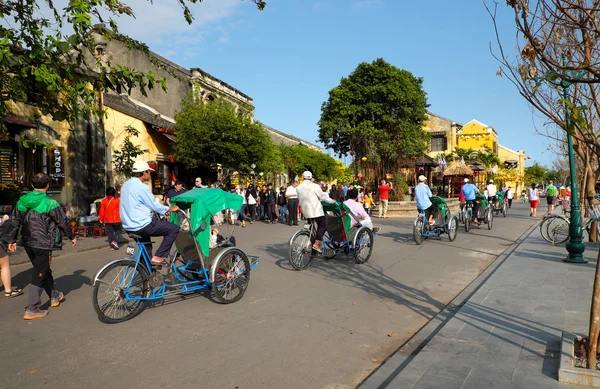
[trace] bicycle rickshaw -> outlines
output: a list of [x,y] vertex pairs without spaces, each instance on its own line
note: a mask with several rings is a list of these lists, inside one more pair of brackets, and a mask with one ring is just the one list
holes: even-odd
[[493,210],[495,214],[495,216],[498,216],[501,212],[505,218],[506,217],[508,208],[508,204],[506,199],[505,197],[505,193],[501,191],[496,192],[497,201],[493,206]]
[[451,215],[446,202],[443,198],[433,196],[430,199],[433,205],[437,207],[438,211],[434,226],[429,224],[424,211],[420,211],[414,222],[413,229],[413,237],[416,244],[420,245],[425,238],[434,237],[441,239],[441,234],[447,233],[450,241],[455,241],[457,234],[458,220],[457,216]]
[[211,217],[226,209],[240,210],[243,197],[214,188],[198,188],[172,198],[171,202],[179,206],[181,211],[171,213],[170,221],[180,226],[180,231],[175,243],[175,248],[165,265],[156,265],[151,263],[151,241],[130,233],[130,237],[135,240],[137,247],[133,250],[132,257],[117,259],[107,264],[98,271],[93,281],[93,305],[100,321],[107,323],[116,323],[128,320],[140,314],[147,306],[150,301],[160,300],[168,296],[185,294],[209,288],[217,301],[227,304],[240,300],[247,289],[251,270],[257,266],[260,258],[255,256],[248,256],[239,248],[231,245],[232,227],[230,235],[214,248],[209,249],[211,231],[210,226]]
[[[327,229],[322,241],[322,255],[324,259],[332,259],[339,253],[352,254],[356,263],[361,264],[368,261],[372,252],[375,234],[370,228],[360,225],[351,227],[351,215],[355,220],[359,220],[344,203],[338,202],[333,204],[321,202],[325,213]],[[290,265],[297,270],[303,270],[309,267],[317,253],[312,247],[315,240],[317,226],[315,220],[309,220],[302,230],[295,232],[290,239],[288,252]]]
[[[483,219],[483,223],[487,225],[489,231],[492,229],[493,223],[493,216],[492,205],[488,201],[486,196],[480,194],[476,194],[476,200],[479,204],[478,215],[478,219],[481,220]],[[467,203],[465,206],[464,216],[465,230],[467,232],[469,231],[472,225],[473,221],[473,209],[471,203]]]

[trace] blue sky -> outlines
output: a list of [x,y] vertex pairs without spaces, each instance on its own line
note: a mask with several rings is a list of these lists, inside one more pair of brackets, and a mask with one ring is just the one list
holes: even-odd
[[[493,24],[481,0],[450,1],[446,0],[415,1],[399,0],[268,0],[266,9],[260,13],[251,2],[235,0],[207,0],[191,7],[197,20],[192,27],[185,25],[180,8],[172,0],[156,0],[153,7],[149,7],[139,0],[134,0],[133,5],[138,18],[120,27],[135,38],[145,41],[152,50],[187,68],[199,67],[254,98],[255,118],[270,126],[313,142],[317,141],[321,105],[333,88],[361,62],[370,62],[379,57],[424,79],[424,88],[427,93],[430,111],[463,124],[473,118],[494,127],[499,135],[499,143],[515,150],[525,150],[531,159],[549,165],[552,157],[547,148],[549,140],[535,133],[534,116],[527,104],[508,80],[496,75],[498,65],[490,53],[490,41],[496,50]],[[515,30],[510,11],[503,1],[499,1],[498,11],[499,25],[506,50],[511,52],[514,46]]]

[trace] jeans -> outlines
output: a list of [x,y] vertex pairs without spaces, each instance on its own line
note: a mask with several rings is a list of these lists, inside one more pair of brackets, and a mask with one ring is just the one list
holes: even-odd
[[258,207],[258,216],[260,219],[264,219],[265,217],[265,204],[259,204]]
[[[163,258],[168,258],[170,252],[173,244],[179,232],[179,227],[176,225],[165,220],[159,220],[153,219],[150,224],[140,230],[131,232],[144,238],[144,240],[149,240],[151,237],[162,236],[163,239],[155,254],[156,257]],[[147,245],[151,250],[151,245]],[[151,252],[149,252],[150,256],[152,256]]]
[[105,228],[106,226],[106,231],[109,245],[113,242],[117,243],[118,246],[119,240],[119,236],[122,229],[122,227],[121,223],[106,223]]
[[238,220],[240,220],[242,222],[246,221],[245,220],[245,212],[247,204],[242,204],[241,208],[239,212]]
[[279,206],[279,217],[282,223],[286,223],[287,216],[286,218],[287,205],[284,204]]
[[269,204],[265,204],[266,211],[268,220],[272,222],[274,221],[276,216],[275,209],[275,204],[271,203],[267,203]]
[[288,224],[290,225],[299,223],[298,222],[298,208],[299,200],[296,198],[290,198],[287,205],[289,211]]
[[57,293],[54,288],[54,280],[50,267],[52,255],[52,251],[27,247],[24,248],[33,266],[31,284],[28,299],[27,309],[33,310],[41,304],[41,300],[40,299],[42,291],[45,291],[50,298],[55,297]]

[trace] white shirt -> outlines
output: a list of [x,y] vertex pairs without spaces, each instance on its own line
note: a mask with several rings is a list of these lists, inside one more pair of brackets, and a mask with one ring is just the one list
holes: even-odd
[[490,184],[488,185],[487,185],[486,189],[488,193],[488,197],[491,197],[496,196],[497,192],[497,189],[495,185],[494,184]]
[[242,196],[243,200],[243,203],[241,204],[247,204],[245,195],[246,193],[246,192],[244,189],[243,191],[239,189],[237,189],[236,192],[238,195]]
[[513,191],[510,189],[508,189],[506,193],[507,200],[508,199],[513,199]]
[[286,190],[285,195],[287,199],[298,198],[297,191],[297,187],[296,189],[293,185],[289,185]]
[[528,188],[529,196],[529,201],[538,200],[537,189]]
[[309,180],[304,180],[296,189],[297,194],[302,211],[302,214],[308,219],[324,216],[324,212],[320,201],[331,203],[335,203],[336,201],[331,199],[327,193],[323,191],[319,185],[314,183]]

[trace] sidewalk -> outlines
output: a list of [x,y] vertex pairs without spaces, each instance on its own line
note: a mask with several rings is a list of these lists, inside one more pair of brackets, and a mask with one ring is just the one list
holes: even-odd
[[518,240],[448,306],[359,386],[359,389],[390,388],[396,389],[453,388],[519,389],[532,388],[582,388],[578,386],[562,384],[557,381],[562,331],[587,334],[589,314],[598,246],[589,244],[584,255],[590,263],[581,265],[567,264],[561,260],[567,256],[564,245],[554,247],[542,239],[537,224]]
[[[78,237],[77,244],[74,248],[68,239],[63,240],[63,250],[53,251],[53,258],[57,258],[65,256],[104,248],[108,249],[109,247],[106,237],[93,238],[91,237]],[[30,262],[30,261],[23,247],[20,245],[15,253],[9,253],[11,265],[17,265]],[[121,246],[126,245],[125,240],[127,239],[126,235],[122,235]]]

